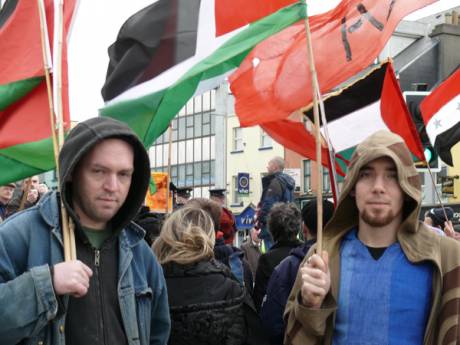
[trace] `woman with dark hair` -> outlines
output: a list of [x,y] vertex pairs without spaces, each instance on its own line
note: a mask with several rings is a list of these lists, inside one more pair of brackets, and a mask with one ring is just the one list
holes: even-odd
[[270,250],[259,258],[256,274],[253,297],[257,310],[260,311],[263,299],[266,293],[268,282],[274,269],[284,258],[288,256],[290,251],[301,244],[297,237],[302,228],[302,224],[301,213],[295,204],[291,203],[277,203],[272,208],[268,216],[268,228],[273,238],[274,243]]
[[167,218],[160,234],[153,244],[153,249],[160,263],[162,264],[167,285],[171,319],[171,334],[168,344],[172,345],[181,344],[242,344],[259,343],[251,340],[254,331],[247,322],[245,301],[246,297],[245,289],[231,273],[228,267],[214,259],[214,250],[215,234],[213,221],[207,212],[197,207],[186,205]]

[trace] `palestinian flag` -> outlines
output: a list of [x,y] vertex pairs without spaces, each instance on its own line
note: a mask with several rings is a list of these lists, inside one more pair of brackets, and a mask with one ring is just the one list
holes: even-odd
[[[297,2],[265,17],[267,13],[294,1],[270,1],[274,4],[278,3],[277,7],[261,6],[267,1],[261,1],[187,0],[160,0],[130,17],[121,27],[117,40],[109,49],[110,60],[106,82],[101,92],[107,105],[99,111],[101,115],[110,116],[125,122],[133,128],[148,148],[167,128],[169,123],[191,97],[219,85],[229,73],[235,69],[256,44],[305,17],[306,13],[305,5]],[[247,14],[251,11],[260,13],[256,16],[245,17],[236,24],[226,23],[230,18],[222,15],[222,2],[227,4],[229,13]],[[247,26],[237,29],[218,37],[216,33],[216,27],[233,28],[251,21],[257,18],[263,18]]]
[[426,130],[431,143],[443,161],[448,165],[453,166],[453,162],[452,155],[450,151],[452,147],[460,141],[460,67],[447,79],[441,84],[428,96],[420,103],[420,108],[424,122],[426,126]]
[[[415,0],[393,1],[371,0],[343,0],[332,11],[309,17],[316,70],[322,94],[328,92],[372,64],[393,33],[401,19],[412,12],[436,1],[437,0]],[[299,22],[274,35],[256,46],[241,64],[238,70],[230,76],[231,89],[235,97],[235,110],[242,126],[249,126],[288,118],[291,114],[312,102],[311,74],[307,54],[307,46],[304,22]]]
[[[385,129],[402,136],[411,152],[420,160],[424,159],[423,149],[413,121],[404,100],[391,63],[387,62],[376,67],[353,83],[325,97],[324,104],[329,134],[334,150],[349,159],[350,154],[345,152],[351,150],[369,136],[379,130]],[[313,112],[311,108],[305,113],[313,122]]]
[[[44,66],[40,33],[40,25],[39,10],[37,1],[20,0],[8,0],[0,12],[0,82],[0,171],[0,185],[53,169],[55,165],[53,147],[51,137],[50,114],[47,91],[44,74]],[[63,101],[65,125],[69,127],[68,89],[67,76],[66,44],[64,44],[63,53]],[[53,43],[54,4],[52,0],[44,0],[49,41]],[[64,17],[65,27],[68,28],[75,6],[75,0],[66,0],[65,5],[65,13]]]

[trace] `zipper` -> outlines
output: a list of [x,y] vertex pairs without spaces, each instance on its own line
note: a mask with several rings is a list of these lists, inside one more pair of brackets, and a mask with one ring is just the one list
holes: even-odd
[[102,293],[102,282],[100,268],[101,270],[100,263],[100,249],[94,249],[94,257],[95,273],[93,277],[98,281],[96,287],[98,298],[98,308],[100,311],[100,319],[99,321],[100,335],[102,338],[104,344],[106,344],[105,324],[104,305]]
[[99,249],[95,249],[95,256],[94,263],[96,267],[99,267],[100,263],[100,251]]

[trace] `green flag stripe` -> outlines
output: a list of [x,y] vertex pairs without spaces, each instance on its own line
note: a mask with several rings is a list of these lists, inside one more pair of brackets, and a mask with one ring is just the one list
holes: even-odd
[[46,171],[35,168],[0,155],[0,164],[2,167],[2,171],[6,171],[6,173],[2,173],[0,177],[0,186],[26,178],[31,176],[40,174]]
[[169,88],[131,100],[122,101],[100,109],[100,115],[113,117],[128,123],[142,139],[146,147],[150,146],[166,129],[171,120],[194,94],[200,81],[209,79],[226,73],[239,66],[242,61],[256,44],[300,20],[306,17],[305,5],[301,3],[296,3],[252,24],[225,43],[212,54],[197,64]]
[[22,98],[30,92],[41,83],[44,77],[35,77],[3,85],[0,85],[0,111],[4,110],[9,106]]
[[2,149],[0,149],[0,165],[2,168],[2,172],[0,175],[0,185],[16,181],[20,179],[51,170],[55,168],[55,162],[52,141],[51,137],[43,140],[21,144]]
[[155,194],[157,190],[157,186],[155,182],[152,177],[151,175],[149,183],[149,190],[151,195],[154,195]]

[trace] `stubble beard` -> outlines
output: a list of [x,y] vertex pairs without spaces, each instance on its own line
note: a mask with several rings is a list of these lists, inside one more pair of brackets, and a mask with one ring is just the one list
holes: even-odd
[[92,202],[92,200],[88,199],[83,200],[78,194],[77,201],[79,207],[86,217],[95,222],[107,223],[114,217],[121,207],[121,206],[115,208],[111,210],[107,210],[101,207],[96,202]]

